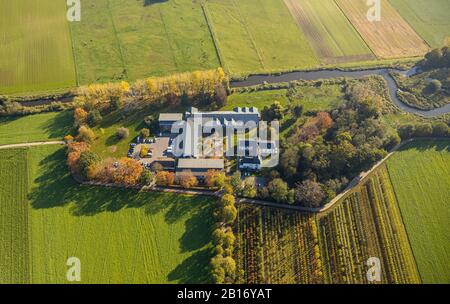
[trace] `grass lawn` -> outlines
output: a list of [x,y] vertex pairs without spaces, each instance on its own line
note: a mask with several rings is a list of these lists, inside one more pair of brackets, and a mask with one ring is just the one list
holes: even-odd
[[[0,151],[0,159],[0,238],[1,242],[0,261],[0,282],[66,283],[66,262],[69,257],[78,257],[81,262],[81,283],[194,283],[207,281],[210,255],[209,237],[212,229],[211,212],[211,202],[210,198],[151,193],[142,193],[132,190],[106,189],[81,186],[72,181],[66,170],[64,149],[52,146]],[[17,235],[22,238],[11,237]]]
[[299,28],[282,0],[248,0],[244,1],[228,0],[209,0],[205,6],[211,28],[213,32],[226,70],[233,74],[244,74],[252,72],[264,72],[310,68],[317,65],[318,61],[304,34]]
[[449,17],[450,7],[450,1],[446,0],[388,0],[427,42],[431,46],[434,48],[440,47],[444,45],[447,39],[450,39],[450,21]]
[[388,169],[396,194],[420,274],[424,283],[450,283],[450,245],[449,241],[450,229],[450,211],[449,207],[450,189],[450,142],[440,141],[433,142],[425,141],[423,142],[410,144],[394,155],[388,162]]
[[76,86],[76,78],[69,27],[66,18],[66,8],[65,1],[45,0],[38,1],[20,0],[13,1],[0,1],[0,94],[8,94],[30,92],[40,92]]
[[55,112],[31,115],[22,117],[8,117],[0,118],[0,145],[30,142],[57,140],[61,140],[66,135],[70,133],[73,124],[72,111],[66,111],[62,112]]
[[169,74],[179,72],[216,68],[220,65],[208,27],[199,2],[187,0],[167,1],[137,0],[81,0],[82,17],[80,22],[72,22],[71,26],[79,81],[82,85],[93,82],[102,82],[120,79],[127,79],[132,80],[148,76]]
[[254,92],[250,92],[234,93],[228,97],[227,105],[222,110],[229,110],[235,107],[249,107],[253,106],[258,108],[261,111],[265,106],[269,106],[278,100],[283,106],[287,106],[291,103],[298,105],[303,105],[304,112],[309,111],[326,111],[335,108],[344,101],[344,95],[339,85],[322,85],[321,87],[305,86],[301,86],[296,88],[293,95],[288,98],[288,89],[270,90],[265,90]]
[[336,63],[350,61],[358,61],[375,59],[371,51],[364,41],[352,25],[333,0],[323,0],[319,1],[313,0],[284,0],[290,10],[292,15],[302,29],[303,28],[314,49],[324,63]]

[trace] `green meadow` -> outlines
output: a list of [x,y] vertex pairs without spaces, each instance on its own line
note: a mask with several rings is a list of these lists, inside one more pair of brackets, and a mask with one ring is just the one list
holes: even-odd
[[388,0],[399,12],[426,41],[431,47],[435,48],[443,46],[446,42],[450,44],[450,20],[449,16],[450,8],[450,1],[446,0]]
[[80,22],[72,22],[71,27],[76,60],[79,84],[113,81],[122,79],[133,80],[150,76],[166,75],[179,72],[217,68],[220,64],[217,57],[215,47],[199,2],[187,0],[167,1],[143,0],[82,0],[82,17]]
[[297,26],[288,9],[282,0],[254,0],[238,1],[208,0],[204,7],[225,69],[232,74],[240,74],[311,68],[318,64],[318,60],[304,34],[302,30]]
[[30,115],[22,117],[0,117],[0,145],[42,141],[61,140],[66,135],[70,133],[73,124],[72,111],[66,111],[62,112],[54,112]]
[[209,270],[209,261],[211,257],[210,238],[212,226],[212,203],[209,198],[157,193],[146,193],[133,190],[98,188],[81,186],[72,180],[66,169],[64,149],[53,146],[0,151],[0,249],[0,283],[66,283],[67,261],[68,257],[77,257],[81,263],[81,283],[193,283],[208,282]]
[[450,244],[449,240],[450,230],[450,210],[449,206],[450,200],[450,141],[424,141],[407,145],[395,154],[387,163],[388,169],[395,191],[409,238],[423,283],[450,283]]
[[69,28],[66,18],[66,10],[65,1],[45,0],[36,1],[22,0],[0,1],[0,94],[11,94],[27,92],[42,92],[74,87],[76,83],[75,69]]

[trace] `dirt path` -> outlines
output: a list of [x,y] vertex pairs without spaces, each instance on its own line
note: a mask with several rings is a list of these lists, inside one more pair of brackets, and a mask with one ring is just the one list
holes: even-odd
[[40,146],[45,145],[65,145],[65,142],[63,141],[45,141],[47,142],[42,141],[44,142],[40,142],[22,143],[16,144],[0,145],[0,149],[8,149],[24,147]]

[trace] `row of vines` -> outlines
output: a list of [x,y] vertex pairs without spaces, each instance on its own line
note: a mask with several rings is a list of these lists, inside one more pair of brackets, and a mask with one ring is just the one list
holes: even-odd
[[369,258],[378,258],[381,266],[381,283],[420,283],[420,279],[392,186],[385,168],[381,168],[364,184],[356,191],[332,209],[323,214],[312,215],[278,209],[241,205],[236,227],[239,238],[237,256],[239,281],[247,283],[368,283],[367,273],[370,267],[367,263]]

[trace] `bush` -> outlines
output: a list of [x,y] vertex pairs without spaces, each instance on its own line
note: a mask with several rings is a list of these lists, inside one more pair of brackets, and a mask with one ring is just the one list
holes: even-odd
[[446,137],[450,135],[450,129],[448,125],[442,122],[439,122],[433,125],[433,130],[432,132],[433,136],[440,137]]
[[197,179],[193,174],[189,173],[185,173],[178,177],[178,182],[180,186],[186,189],[188,189],[194,187],[198,185],[198,181]]
[[149,151],[148,147],[146,146],[141,146],[140,155],[141,158],[146,158]]
[[433,129],[432,128],[431,124],[427,123],[422,123],[424,124],[419,124],[416,126],[415,135],[415,136],[420,137],[427,137],[432,136]]
[[117,129],[116,135],[119,140],[122,140],[128,138],[130,134],[129,135],[129,130],[126,128],[122,127]]
[[92,127],[97,125],[101,122],[103,118],[99,111],[97,110],[92,110],[88,115],[87,119],[87,123]]
[[85,126],[81,126],[78,130],[78,133],[77,140],[82,142],[91,143],[96,139],[96,136],[94,132],[89,127]]
[[154,179],[154,175],[148,170],[143,170],[140,177],[140,183],[145,186],[149,186],[153,183]]
[[439,92],[442,88],[442,84],[439,80],[435,79],[434,79],[427,85],[426,90],[429,94],[433,94]]
[[148,128],[144,128],[140,130],[140,134],[142,138],[146,139],[150,137],[150,130]]
[[169,186],[173,185],[175,180],[175,176],[174,173],[165,171],[158,171],[156,175],[156,184],[159,186]]
[[95,153],[91,151],[84,151],[86,152],[82,152],[78,161],[78,165],[83,177],[88,178],[88,174],[90,167],[97,164],[101,162],[101,158]]

